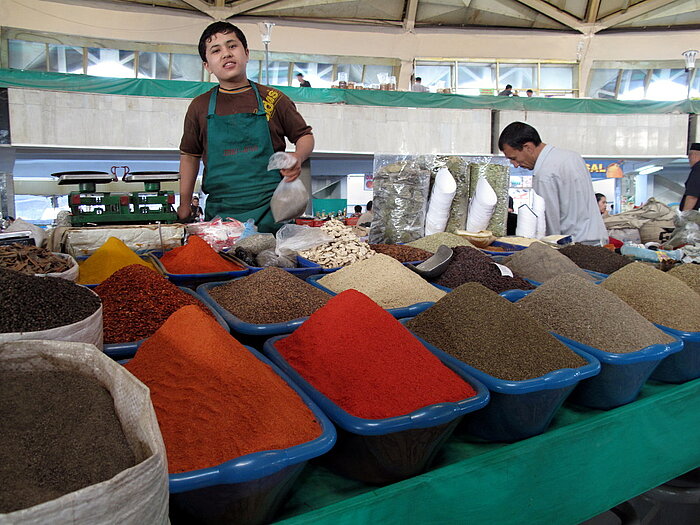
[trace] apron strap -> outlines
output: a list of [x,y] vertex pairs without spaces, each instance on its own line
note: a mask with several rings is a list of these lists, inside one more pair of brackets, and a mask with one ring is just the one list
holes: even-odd
[[[215,115],[216,103],[219,86],[216,86],[211,92],[208,107],[208,111],[207,118],[210,118]],[[258,109],[255,115],[261,115],[265,114],[264,106],[258,89],[253,82],[249,81],[249,83],[256,97]]]

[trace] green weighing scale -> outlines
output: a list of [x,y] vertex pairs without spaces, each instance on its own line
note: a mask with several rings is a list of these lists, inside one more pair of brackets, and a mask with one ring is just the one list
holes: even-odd
[[74,171],[53,173],[52,176],[58,177],[58,185],[78,185],[80,190],[69,192],[68,201],[71,212],[71,225],[76,226],[111,224],[145,224],[157,222],[171,223],[177,221],[177,214],[173,206],[175,201],[174,192],[159,189],[161,182],[176,181],[180,178],[178,172],[147,171],[133,172],[126,171],[121,181],[129,183],[144,183],[144,191],[121,193],[97,191],[96,184],[107,184],[118,180],[117,175],[96,171]]

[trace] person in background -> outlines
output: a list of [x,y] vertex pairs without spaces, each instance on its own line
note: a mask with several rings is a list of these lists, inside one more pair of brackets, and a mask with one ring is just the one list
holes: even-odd
[[[314,138],[311,130],[290,99],[280,91],[248,80],[246,71],[249,55],[246,37],[238,27],[226,22],[215,22],[207,27],[201,35],[198,48],[205,69],[218,79],[220,85],[194,99],[187,110],[180,148],[180,204],[177,211],[179,219],[190,217],[192,196],[201,161],[205,166],[202,189],[208,196],[205,208],[205,219],[232,217],[242,222],[253,218],[261,233],[276,231],[280,225],[274,221],[270,207],[271,197],[281,180],[291,182],[299,177],[302,163],[309,157],[314,147]],[[267,166],[272,153],[286,150],[286,138],[296,146],[291,154],[296,161],[292,168],[268,171]]]
[[354,208],[354,212],[352,216],[353,217],[360,217],[362,214],[362,206],[360,205],[355,205]]
[[570,235],[574,242],[597,245],[607,244],[607,232],[596,201],[590,174],[583,159],[578,153],[557,148],[542,142],[536,129],[526,123],[514,122],[504,128],[499,137],[498,146],[515,167],[521,167],[533,171],[533,190],[544,199],[546,212],[546,235]]
[[533,97],[534,93],[532,89],[528,89],[526,92],[527,97]]
[[429,88],[425,87],[427,86],[422,85],[422,78],[420,77],[416,77],[412,87],[412,91],[417,92],[429,92]]
[[369,227],[373,219],[372,204],[371,199],[366,206],[366,210],[359,218],[357,224],[360,226],[365,226]]
[[506,230],[507,235],[515,235],[517,228],[517,222],[518,216],[514,209],[514,201],[511,195],[508,198],[508,212]]
[[607,206],[607,200],[605,195],[601,193],[595,193],[596,200],[602,217],[605,218],[609,217]]
[[199,197],[195,195],[192,199],[190,209],[191,207],[190,218],[195,221],[199,221],[203,220],[204,213],[203,210],[199,204]]
[[300,87],[311,87],[311,85],[309,81],[305,80],[303,74],[299,72],[296,76],[298,81],[299,81]]
[[512,85],[508,84],[507,84],[504,90],[498,93],[499,96],[512,96],[513,94]]
[[698,210],[700,206],[700,143],[692,143],[689,148],[688,157],[691,170],[688,178],[685,183],[685,191],[680,203],[679,209],[681,212],[691,210]]

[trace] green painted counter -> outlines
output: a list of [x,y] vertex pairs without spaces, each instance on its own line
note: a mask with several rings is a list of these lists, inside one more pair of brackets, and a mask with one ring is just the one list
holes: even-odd
[[365,523],[435,524],[452,523],[499,525],[512,524],[576,524],[700,465],[700,379],[679,386],[648,382],[637,402],[606,412],[566,405],[560,410],[550,429],[545,434],[512,444],[483,444],[470,442],[458,433],[447,443],[432,470],[422,475],[385,487],[371,487],[343,478],[316,464],[309,465],[295,486],[285,507],[280,511],[278,523],[289,525],[304,523],[339,525]]

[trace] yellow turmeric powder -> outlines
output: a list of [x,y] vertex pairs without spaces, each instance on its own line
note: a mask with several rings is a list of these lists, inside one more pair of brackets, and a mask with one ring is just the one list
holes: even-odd
[[145,266],[155,271],[157,271],[153,265],[143,260],[122,241],[115,237],[111,237],[90,256],[79,265],[79,273],[78,284],[97,284],[101,283],[112,275],[116,271],[128,265],[137,264]]

